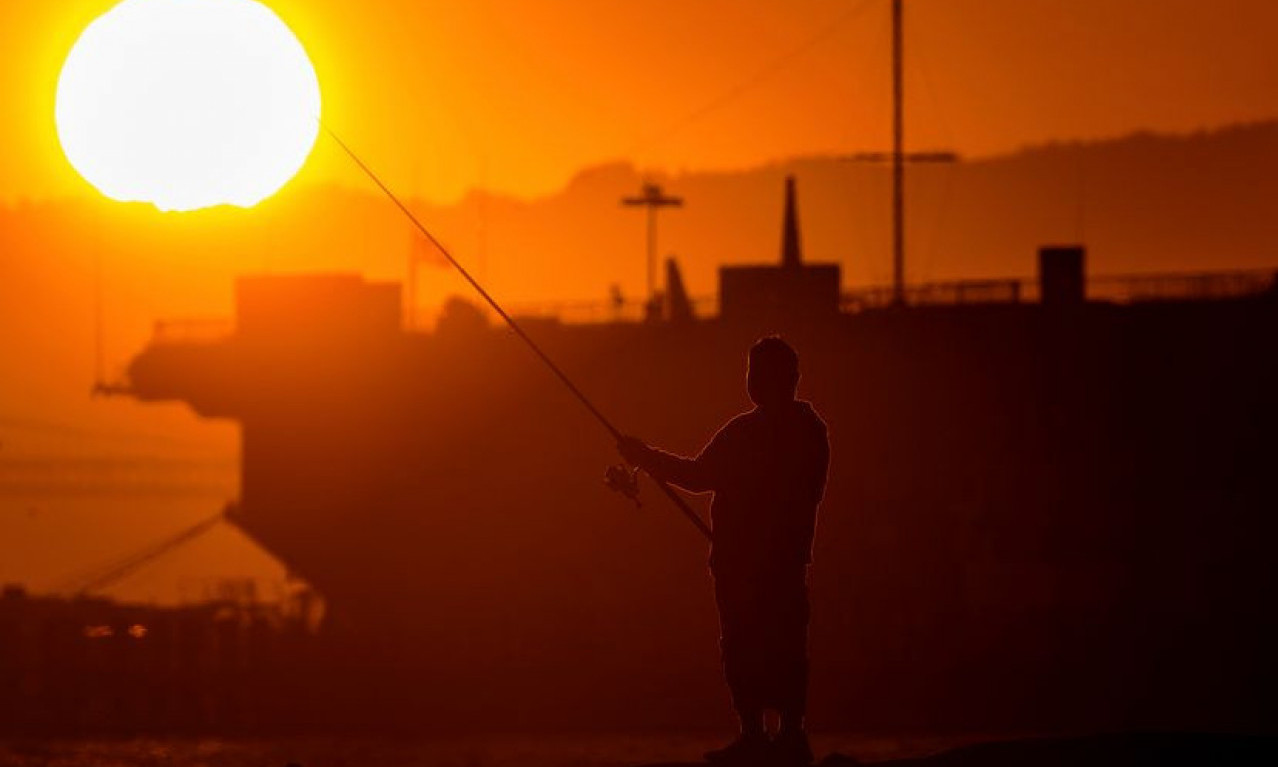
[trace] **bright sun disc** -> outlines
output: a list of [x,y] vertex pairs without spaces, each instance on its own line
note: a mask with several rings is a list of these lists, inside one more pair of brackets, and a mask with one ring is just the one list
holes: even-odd
[[57,86],[56,121],[61,146],[72,166],[101,193],[115,200],[150,202],[162,210],[190,210],[222,204],[250,207],[277,191],[301,168],[316,140],[321,97],[316,75],[304,49],[288,27],[270,10],[254,0],[125,0],[89,24],[66,58]]

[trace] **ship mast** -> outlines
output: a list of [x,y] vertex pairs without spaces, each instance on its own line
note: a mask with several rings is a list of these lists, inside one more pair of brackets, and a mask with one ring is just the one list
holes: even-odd
[[893,303],[899,306],[905,304],[904,243],[904,122],[903,69],[903,0],[892,0],[892,33],[893,51],[892,55],[893,85],[893,151],[892,155],[893,175]]
[[906,153],[904,146],[905,117],[904,112],[904,17],[903,0],[892,0],[892,72],[893,112],[893,148],[890,153],[876,152],[860,152],[844,159],[856,162],[876,162],[890,161],[892,168],[893,222],[893,272],[892,305],[905,306],[905,164],[910,163],[947,163],[957,161],[959,155],[950,151]]

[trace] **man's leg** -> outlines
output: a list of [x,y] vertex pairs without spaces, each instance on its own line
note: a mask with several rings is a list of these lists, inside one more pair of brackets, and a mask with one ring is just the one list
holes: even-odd
[[780,716],[780,728],[776,742],[779,754],[789,763],[809,764],[813,758],[804,727],[808,686],[808,668],[807,639],[810,610],[806,578],[807,573],[805,568],[778,574],[776,583],[775,628],[771,650],[774,676],[771,703],[776,707]]
[[725,678],[740,725],[740,737],[727,747],[706,753],[708,761],[746,761],[759,758],[768,745],[764,723],[765,697],[762,683],[767,662],[767,646],[759,640],[760,607],[756,592],[757,581],[746,576],[715,574],[715,594],[719,613],[721,634],[720,643]]

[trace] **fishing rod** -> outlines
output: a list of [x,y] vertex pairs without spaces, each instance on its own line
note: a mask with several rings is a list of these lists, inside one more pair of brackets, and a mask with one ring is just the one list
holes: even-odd
[[[321,121],[321,126],[352,160],[399,209],[425,238],[431,243],[574,396],[616,441],[620,442],[625,436],[592,402],[488,292],[375,173],[332,129]],[[712,540],[712,531],[706,523],[668,483],[645,470],[658,487],[707,540]],[[618,489],[637,503],[637,490],[631,485],[627,486],[620,473],[609,470],[606,481],[612,489]]]

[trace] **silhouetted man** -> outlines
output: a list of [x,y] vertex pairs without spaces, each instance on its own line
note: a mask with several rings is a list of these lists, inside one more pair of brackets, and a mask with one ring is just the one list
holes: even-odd
[[[741,725],[741,736],[728,746],[705,755],[712,762],[757,761],[772,755],[799,765],[813,761],[804,727],[807,684],[807,631],[809,612],[806,577],[811,555],[817,508],[825,488],[829,453],[825,424],[808,403],[795,399],[799,375],[797,354],[783,339],[774,336],[761,339],[750,348],[746,388],[755,408],[732,419],[722,427],[694,460],[652,448],[630,436],[618,445],[624,457],[658,477],[690,491],[715,493],[711,507],[713,542],[710,563],[719,613],[724,672]],[[768,738],[764,717],[769,710],[778,713],[781,724],[774,740]]]

